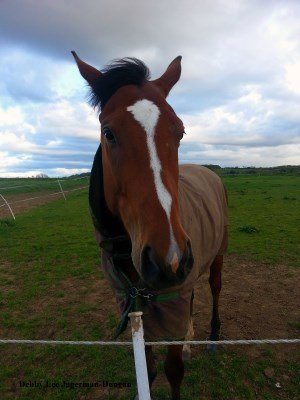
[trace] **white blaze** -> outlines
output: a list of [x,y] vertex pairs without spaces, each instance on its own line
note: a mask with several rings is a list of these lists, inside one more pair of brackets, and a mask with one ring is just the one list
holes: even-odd
[[160,114],[159,108],[152,102],[146,99],[138,101],[131,106],[127,107],[127,110],[132,113],[136,121],[138,121],[144,129],[146,134],[146,139],[150,160],[150,166],[153,172],[154,178],[154,182],[158,198],[168,218],[170,229],[170,246],[167,257],[167,260],[176,271],[180,252],[175,239],[170,217],[171,213],[172,199],[170,194],[161,179],[161,164],[158,156],[154,138],[155,134],[155,130]]

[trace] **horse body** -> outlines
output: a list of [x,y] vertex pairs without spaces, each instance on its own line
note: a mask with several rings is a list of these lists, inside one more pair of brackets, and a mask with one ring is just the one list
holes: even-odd
[[188,165],[184,164],[179,166],[179,204],[181,220],[184,229],[191,241],[191,246],[194,259],[193,267],[185,280],[181,285],[160,291],[159,294],[178,293],[178,296],[173,299],[159,302],[149,301],[142,303],[143,319],[146,340],[162,339],[169,340],[182,339],[187,336],[190,322],[190,305],[194,287],[199,277],[208,270],[217,256],[225,253],[227,246],[227,202],[225,189],[219,177],[209,169],[198,165]]
[[[213,297],[212,331],[209,339],[218,340],[220,325],[218,310],[218,300],[221,287],[221,272],[223,256],[227,246],[227,201],[225,189],[219,177],[209,169],[196,165],[178,165],[178,147],[184,131],[184,125],[164,99],[180,76],[180,63],[181,57],[177,57],[159,79],[149,82],[147,68],[139,61],[117,65],[116,69],[107,69],[105,74],[86,64],[73,53],[81,74],[88,82],[92,90],[94,105],[101,103],[100,121],[102,128],[102,140],[94,160],[91,176],[89,200],[97,240],[101,248],[102,267],[115,293],[122,315],[117,335],[127,327],[128,312],[139,309],[143,312],[145,339],[190,339],[193,331],[191,322],[193,290],[199,276],[210,268],[210,284]],[[165,371],[171,386],[172,400],[180,399],[180,385],[183,378],[182,346],[169,346],[165,364]],[[146,355],[150,387],[155,379],[156,369],[151,347],[146,346]]]
[[191,241],[194,262],[193,269],[185,281],[196,279],[205,272],[206,272],[217,255],[222,255],[226,251],[227,245],[227,228],[228,224],[226,191],[219,177],[214,172],[207,168],[199,165],[191,164],[184,164],[179,166],[179,195],[180,215],[183,226]]

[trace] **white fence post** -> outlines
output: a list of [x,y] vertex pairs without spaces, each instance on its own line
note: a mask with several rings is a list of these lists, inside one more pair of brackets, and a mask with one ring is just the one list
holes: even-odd
[[138,393],[138,400],[151,400],[150,393],[148,376],[146,360],[145,353],[145,349],[144,334],[143,325],[141,317],[143,313],[141,312],[132,312],[127,315],[130,317],[132,334],[135,365],[137,383]]
[[15,221],[15,219],[16,219],[11,207],[10,206],[8,202],[6,200],[2,194],[0,194],[1,198],[3,199],[5,203],[8,207]]
[[66,197],[63,190],[59,179],[57,180],[59,185],[60,189],[65,201],[66,201]]

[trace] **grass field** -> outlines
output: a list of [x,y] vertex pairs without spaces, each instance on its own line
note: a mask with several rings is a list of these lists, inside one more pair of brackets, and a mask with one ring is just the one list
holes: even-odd
[[300,177],[294,176],[280,176],[254,176],[222,177],[229,194],[229,206],[231,230],[230,247],[229,251],[238,254],[246,254],[251,257],[265,262],[278,263],[283,261],[287,264],[293,266],[299,265],[300,243],[299,238],[300,214],[299,210],[300,190]]
[[[55,201],[18,215],[17,220],[7,219],[0,220],[0,338],[14,338],[84,340],[110,340],[116,323],[116,311],[111,293],[99,269],[99,252],[94,240],[92,227],[89,216],[86,191],[78,191],[71,195],[67,202]],[[69,399],[131,399],[136,389],[132,354],[128,348],[58,347],[0,345],[1,366],[0,371],[0,399]],[[284,269],[284,273],[295,276],[299,262],[299,176],[262,176],[229,176],[223,178],[229,192],[230,230],[229,255],[245,262],[262,263],[271,270],[275,264]],[[222,348],[215,354],[208,354],[201,348],[195,349],[195,355],[186,365],[186,377],[183,385],[182,398],[187,400],[196,399],[282,399],[295,400],[300,398],[299,383],[299,354],[295,348],[263,346],[251,352],[243,348]],[[63,387],[64,383],[105,381],[131,384],[131,388],[78,388]],[[162,377],[164,348],[157,350],[157,357],[160,376],[154,390],[157,399],[167,399],[168,389],[166,382]],[[299,333],[299,320],[292,319],[288,326],[295,338]],[[40,383],[43,387],[20,387],[20,381]],[[275,387],[279,381],[281,388]]]

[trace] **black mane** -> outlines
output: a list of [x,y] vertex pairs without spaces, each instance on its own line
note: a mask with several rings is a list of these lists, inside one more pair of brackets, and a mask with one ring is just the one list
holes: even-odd
[[101,109],[103,108],[110,98],[117,90],[123,86],[132,84],[139,86],[146,80],[150,79],[150,73],[148,67],[141,61],[135,58],[128,57],[121,59],[117,59],[103,69],[100,77],[96,79],[95,83],[91,89],[90,97],[89,101],[92,106]]

